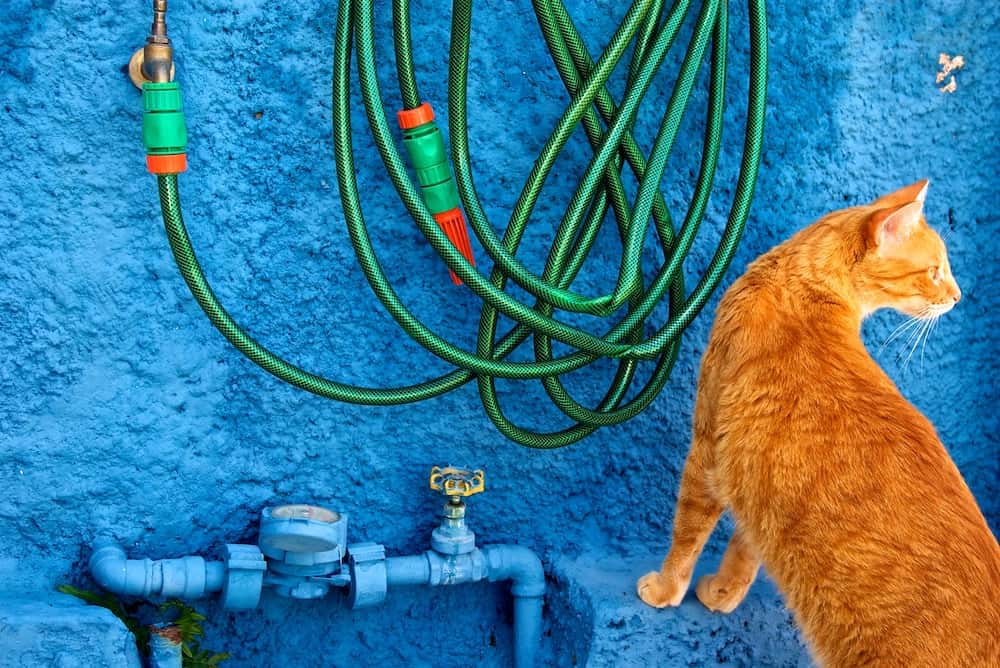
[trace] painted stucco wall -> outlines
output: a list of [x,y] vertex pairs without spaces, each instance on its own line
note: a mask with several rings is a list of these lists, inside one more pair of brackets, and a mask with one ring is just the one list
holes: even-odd
[[[148,2],[97,3],[80,0],[7,0],[0,12],[0,352],[0,597],[31,597],[64,581],[86,582],[83,565],[95,534],[112,532],[136,556],[212,555],[226,542],[254,542],[259,509],[281,502],[313,502],[351,514],[350,540],[374,540],[398,555],[425,550],[438,502],[426,489],[426,472],[436,462],[486,467],[489,491],[471,501],[469,519],[482,542],[520,542],[542,554],[554,583],[544,653],[551,665],[614,665],[616,656],[644,657],[645,665],[806,665],[787,616],[766,584],[732,617],[643,610],[631,594],[632,581],[663,556],[687,440],[698,363],[718,295],[687,333],[673,378],[660,398],[640,417],[558,452],[533,452],[503,440],[484,415],[472,385],[424,404],[387,409],[336,404],[280,384],[235,353],[203,316],[174,268],[161,228],[154,181],[144,170],[140,138],[140,100],[122,70],[149,25]],[[997,435],[997,264],[1000,19],[997,11],[975,1],[770,2],[771,77],[765,155],[750,223],[726,285],[749,261],[825,211],[858,202],[925,176],[931,178],[928,219],[947,234],[953,268],[966,297],[903,369],[904,344],[892,343],[876,356],[910,399],[933,420],[996,532],[1000,522],[1000,446]],[[189,227],[211,282],[237,319],[269,346],[305,367],[357,384],[409,383],[442,372],[444,365],[397,333],[355,265],[340,211],[330,146],[329,72],[335,2],[173,0],[169,15],[189,122],[191,172],[180,179]],[[445,652],[470,665],[503,665],[509,658],[508,602],[501,587],[479,586],[448,591],[392,593],[384,610],[352,612],[333,601],[303,603],[269,598],[258,612],[233,614],[207,604],[209,644],[232,652],[230,666],[431,665]],[[505,221],[521,182],[566,101],[527,2],[477,2],[470,81],[470,135],[480,193],[495,226]],[[471,348],[478,316],[476,299],[451,283],[391,190],[368,136],[359,103],[355,116],[357,168],[372,236],[401,294],[431,326]],[[727,135],[716,195],[687,268],[692,283],[707,263],[727,213],[738,162],[747,55],[745,7],[733,2]],[[423,95],[444,112],[448,3],[415,1],[418,73]],[[558,166],[525,246],[528,264],[540,267],[545,240],[589,154],[581,135]],[[678,211],[689,197],[706,95],[698,93],[667,173],[663,192]],[[625,12],[624,2],[567,2],[593,49],[602,45]],[[537,387],[501,382],[501,398],[515,418],[539,426],[559,424]],[[387,3],[378,3],[379,60],[389,112],[396,108]],[[965,56],[954,94],[939,93],[934,80],[940,51]],[[902,318],[879,313],[863,329],[873,353]],[[575,377],[579,397],[600,397],[605,367]],[[589,275],[609,275],[617,247],[608,236]],[[665,75],[649,100],[648,122],[670,93]],[[605,636],[591,644],[595,623]]]

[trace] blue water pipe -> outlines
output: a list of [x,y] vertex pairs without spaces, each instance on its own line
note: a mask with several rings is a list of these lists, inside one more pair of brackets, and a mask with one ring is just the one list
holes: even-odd
[[183,668],[182,642],[179,629],[173,625],[159,624],[151,628],[150,639],[150,654],[148,661],[148,668]]
[[384,545],[371,542],[347,544],[347,515],[313,505],[295,504],[263,509],[257,545],[227,544],[219,562],[192,555],[173,559],[128,559],[122,547],[108,538],[97,539],[88,565],[93,578],[103,589],[122,595],[195,599],[218,593],[225,609],[255,609],[265,587],[282,596],[300,599],[324,598],[333,587],[344,592],[353,610],[382,604],[390,587],[455,585],[483,581],[512,583],[514,668],[532,668],[540,641],[545,581],[541,560],[525,546],[504,544],[476,547],[475,533],[466,526],[464,497],[484,491],[484,472],[435,467],[431,471],[430,487],[446,496],[439,525],[431,535],[431,549],[419,555],[386,557]]

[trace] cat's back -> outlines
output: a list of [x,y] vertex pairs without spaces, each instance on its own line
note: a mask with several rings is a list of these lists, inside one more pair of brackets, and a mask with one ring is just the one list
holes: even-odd
[[[794,303],[801,298],[801,286],[790,285],[787,278],[796,271],[790,266],[784,246],[780,246],[756,259],[725,293],[719,305],[702,365],[702,378],[724,380],[713,387],[715,394],[738,385],[743,392],[756,386],[771,391],[770,386],[805,381],[814,375],[821,381],[829,379],[821,370],[831,367],[843,368],[847,358],[856,357],[857,350],[839,348],[831,341],[823,341],[823,332],[803,321]],[[716,395],[713,400],[717,402],[722,398]]]

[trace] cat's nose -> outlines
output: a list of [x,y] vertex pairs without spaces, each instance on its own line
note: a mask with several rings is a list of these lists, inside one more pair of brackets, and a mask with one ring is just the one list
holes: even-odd
[[951,290],[951,297],[956,305],[960,301],[962,294],[960,289],[956,284]]

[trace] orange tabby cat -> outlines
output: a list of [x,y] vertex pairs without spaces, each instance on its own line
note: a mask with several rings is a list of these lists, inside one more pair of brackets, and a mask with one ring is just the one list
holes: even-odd
[[917,317],[934,317],[950,310],[960,297],[941,238],[926,224],[921,212],[928,182],[922,181],[865,205],[831,213],[755,261],[723,297],[702,366],[691,446],[680,486],[671,548],[660,570],[638,580],[638,595],[652,607],[677,606],[685,595],[696,559],[724,509],[730,509],[737,527],[716,574],[700,579],[695,594],[710,610],[730,612],[741,602],[762,562],[784,595],[819,664],[828,667],[879,666],[907,668],[1000,667],[1000,548],[962,477],[929,422],[899,391],[866,351],[859,334],[862,318],[884,306]]

